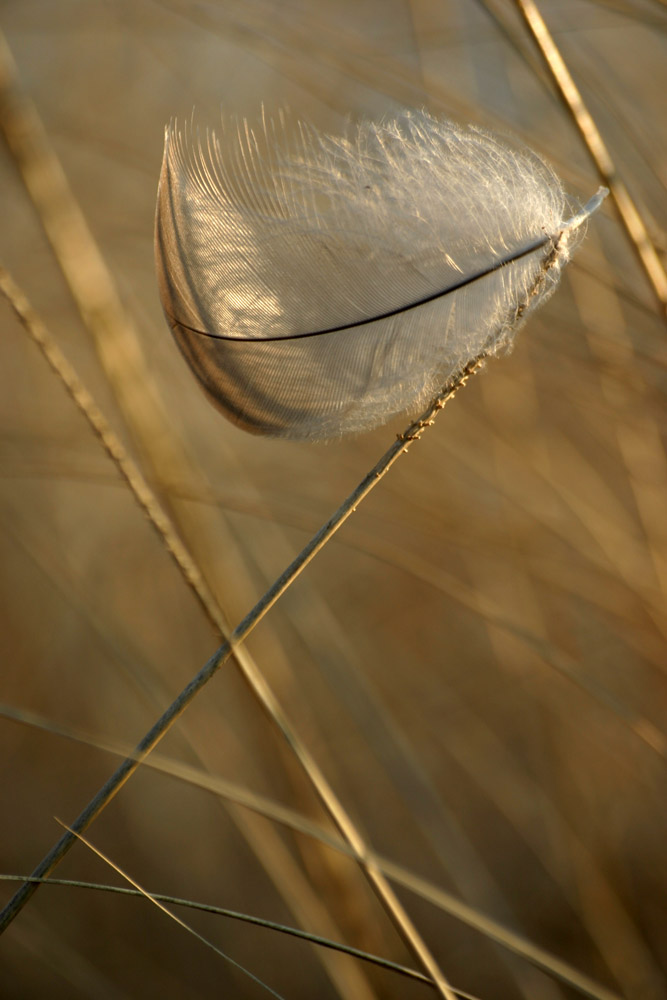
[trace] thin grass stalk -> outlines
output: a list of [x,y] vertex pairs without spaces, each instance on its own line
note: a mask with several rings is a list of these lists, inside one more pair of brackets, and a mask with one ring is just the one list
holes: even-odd
[[607,147],[534,0],[515,0],[518,9],[536,42],[548,69],[568,110],[581,134],[603,182],[610,190],[623,224],[661,307],[661,311],[667,316],[667,275],[641,216],[625,184],[618,174],[616,167]]
[[[451,386],[438,396],[420,418],[409,426],[375,467],[268,591],[138,745],[133,756],[123,763],[72,825],[72,833],[66,832],[33,873],[37,877],[48,875],[73,845],[77,834],[86,829],[165,734],[198,692],[228,658],[311,560],[413,441],[418,440],[446,403],[483,363],[481,358],[469,364]],[[271,718],[277,725],[309,776],[324,805],[347,840],[376,892],[408,944],[432,977],[442,996],[449,1000],[451,996],[448,985],[431,954],[386,879],[375,866],[368,866],[366,845],[318,766],[296,734],[270,688],[256,668],[250,673],[242,666],[243,672]],[[52,340],[45,326],[6,271],[0,267],[0,287],[20,320],[49,361],[121,470],[132,490],[159,533],[170,528],[170,522],[151,493],[150,488],[127,455],[76,374]],[[23,885],[0,914],[0,934],[8,926],[35,892],[39,882]],[[168,549],[181,569],[188,563],[187,549],[171,544]]]
[[[197,694],[230,656],[234,648],[245,639],[308,564],[389,470],[401,454],[407,452],[453,396],[483,364],[482,358],[470,362],[451,386],[438,395],[420,417],[401,434],[380,460],[246,616],[137,745],[133,755],[125,759],[32,873],[33,878],[43,878],[49,875],[76,842],[77,834],[84,832],[123,786],[184,711]],[[378,891],[397,920],[410,946],[432,977],[442,996],[451,1000],[453,995],[426,946],[422,942],[394,892],[374,861],[308,751],[297,740],[267,685],[262,681],[265,696],[273,708],[273,717],[300,760],[305,759],[319,779],[318,792],[367,873],[370,882]],[[33,895],[39,883],[24,883],[0,914],[0,934],[5,930]]]
[[[35,879],[30,876],[0,874],[0,881],[13,882],[36,881],[42,885],[75,888],[131,897],[144,897],[148,895],[151,899],[165,904],[187,908],[238,921],[286,935],[364,961],[402,976],[432,986],[430,978],[415,970],[366,951],[288,925],[282,924],[249,914],[166,894],[112,885],[57,878]],[[456,995],[462,999],[471,996],[455,988]]]
[[[355,947],[336,941],[287,925],[249,914],[166,894],[107,884],[86,882],[76,880],[52,878],[44,879],[34,879],[30,876],[4,874],[0,873],[0,881],[14,882],[37,881],[44,885],[81,889],[135,898],[140,898],[148,896],[151,900],[174,906],[178,906],[234,920],[301,940],[322,948],[329,949],[360,960],[412,980],[433,987],[432,981],[422,973],[408,967]],[[454,987],[453,991],[460,1000],[480,1000],[471,994]]]
[[[134,757],[126,759],[72,825],[72,833],[66,832],[33,873],[37,877],[48,875],[74,844],[77,833],[84,831],[120,789],[146,756],[166,733],[190,702],[308,564],[386,473],[400,455],[408,450],[413,441],[418,440],[437,414],[474,372],[482,366],[482,359],[476,359],[468,365],[451,386],[433,400],[429,408],[401,434],[383,457],[262,598],[136,747]],[[386,879],[374,865],[368,865],[366,846],[314,760],[293,731],[285,715],[264,679],[260,675],[248,679],[311,778],[325,806],[364,867],[370,882],[393,917],[405,939],[434,980],[444,998],[451,1000],[452,994],[436,963]],[[21,888],[0,914],[0,934],[7,927],[35,892],[38,883],[29,883]],[[10,291],[9,300],[23,323],[35,329],[36,313],[24,307],[25,299],[10,296],[17,286],[0,271],[0,288]],[[41,321],[37,326],[36,342],[43,346],[45,329]],[[72,380],[69,372],[72,388],[79,388]]]

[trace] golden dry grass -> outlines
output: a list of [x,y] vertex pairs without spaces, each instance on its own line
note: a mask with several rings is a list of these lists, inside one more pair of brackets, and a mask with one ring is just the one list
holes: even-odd
[[[374,849],[630,1000],[658,1000],[666,992],[665,865],[667,492],[664,434],[665,329],[652,287],[609,201],[554,296],[523,330],[513,353],[473,380],[254,632],[247,646],[345,806]],[[599,178],[513,3],[422,0],[226,3],[5,0],[0,17],[26,95],[31,98],[121,303],[111,337],[93,338],[94,315],[81,318],[9,149],[1,153],[0,259],[26,292],[174,518],[233,626],[389,445],[400,423],[338,445],[296,445],[248,437],[224,422],[200,395],[162,320],[153,274],[152,225],[164,122],[195,107],[213,120],[220,105],[242,115],[285,104],[322,127],[336,129],[344,117],[415,105],[517,134],[552,161],[571,193],[585,200]],[[70,822],[117,764],[105,745],[132,746],[219,644],[210,624],[98,442],[7,306],[0,306],[0,470],[2,702],[90,736],[98,747],[2,719],[2,872],[26,874],[60,835],[54,816]],[[413,961],[352,860],[175,777],[143,768],[91,828],[87,836],[144,887],[295,924],[411,965]],[[261,996],[265,993],[143,901],[52,886],[39,891],[0,941],[0,993],[9,997]],[[664,110],[667,10],[658,0],[550,2],[541,10],[664,260],[667,127]],[[159,753],[277,801],[331,830],[312,790],[235,669],[228,663],[166,739]],[[214,916],[189,913],[184,918],[285,997],[419,997],[428,989],[346,959],[326,959],[309,945]],[[576,992],[400,886],[398,894],[451,983],[486,1000],[571,998]],[[122,883],[105,864],[78,845],[55,873],[63,877]],[[88,254],[69,263],[84,295],[101,291]]]

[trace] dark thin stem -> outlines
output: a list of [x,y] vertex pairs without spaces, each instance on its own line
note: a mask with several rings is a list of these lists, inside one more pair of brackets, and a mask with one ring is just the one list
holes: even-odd
[[[8,300],[25,328],[44,354],[118,466],[136,497],[144,509],[207,611],[218,624],[229,644],[231,638],[216,603],[207,590],[202,590],[202,579],[166,515],[138,470],[131,462],[108,424],[72,368],[59,350],[46,328],[6,271],[0,266],[0,290]],[[242,645],[237,642],[230,650],[251,689],[298,759],[324,806],[351,847],[351,854],[360,864],[373,889],[408,945],[426,968],[443,997],[449,1000],[448,986],[433,957],[397,896],[376,865],[371,872],[367,862],[370,852],[363,838],[314,759],[292,725],[264,678]],[[145,759],[147,751],[141,746],[132,758]],[[107,795],[97,810],[95,816],[113,796]]]
[[[617,994],[601,986],[570,965],[442,889],[389,859],[373,852],[367,856],[388,878],[502,947],[511,951],[544,972],[594,1000],[622,1000]],[[157,767],[165,773],[228,799],[290,829],[316,839],[321,843],[347,857],[354,858],[354,853],[347,842],[297,813],[270,800],[198,772],[194,769],[159,759],[157,754],[145,763],[151,767]],[[34,725],[38,724],[36,717],[25,719],[25,713],[4,706],[1,713],[7,717]],[[124,757],[128,750],[115,749],[86,739],[83,741]],[[58,727],[57,734],[69,738],[82,739],[80,734],[74,734]],[[19,876],[0,876],[0,880],[27,881]],[[57,882],[50,879],[36,881]],[[53,727],[49,726],[48,731],[54,733]]]
[[[380,460],[275,582],[140,741],[131,757],[126,758],[66,831],[33,871],[32,877],[38,879],[48,876],[76,842],[76,835],[86,830],[97,816],[114,797],[180,716],[197,694],[230,656],[234,648],[243,641],[302,571],[388,471],[400,455],[408,450],[412,443],[420,438],[426,428],[432,424],[437,414],[466,382],[470,376],[482,367],[484,359],[480,357],[469,363],[455,379],[432,401],[427,410],[400,435]],[[395,915],[405,937],[443,997],[453,1000],[454,995],[430,953],[410,924],[401,921],[402,907],[382,872],[366,856],[365,846],[336,801],[328,801],[327,806],[364,868],[371,884],[380,894],[391,912]],[[0,933],[4,932],[38,888],[39,882],[25,882],[0,913]],[[281,726],[282,712],[275,718],[292,746],[291,732]],[[303,754],[303,747],[295,746],[299,759]]]
[[[149,892],[151,899],[169,905],[180,906],[243,922],[302,940],[367,962],[430,986],[433,985],[429,977],[411,968],[343,943],[293,927],[248,914],[213,905],[164,894]],[[39,879],[17,875],[0,874],[0,881],[34,881],[41,884],[92,890],[140,898],[144,895],[138,889],[119,886],[62,879]],[[456,989],[456,995],[463,998],[470,996]]]

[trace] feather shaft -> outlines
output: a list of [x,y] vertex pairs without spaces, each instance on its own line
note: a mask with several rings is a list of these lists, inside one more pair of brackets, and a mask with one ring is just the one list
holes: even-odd
[[298,142],[291,143],[286,127],[263,121],[263,131],[223,129],[222,140],[208,132],[205,143],[171,125],[167,132],[156,223],[156,254],[163,307],[178,344],[209,397],[234,422],[253,432],[315,441],[371,428],[407,409],[417,410],[472,359],[506,349],[528,311],[548,297],[578,240],[583,223],[604,197],[602,190],[569,220],[565,220],[566,201],[554,172],[531,151],[513,149],[489,133],[406,111],[396,119],[359,125],[351,137],[333,138],[300,125]]

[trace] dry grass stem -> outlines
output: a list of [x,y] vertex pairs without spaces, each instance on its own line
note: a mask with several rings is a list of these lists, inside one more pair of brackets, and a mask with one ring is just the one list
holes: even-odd
[[624,226],[632,242],[664,314],[667,315],[667,274],[635,203],[624,182],[620,177],[606,145],[534,0],[516,0],[516,4],[535,40],[567,108],[576,124],[599,172],[600,177],[609,188]]
[[[443,407],[482,365],[482,359],[476,359],[435,399],[424,413],[407,428],[355,490],[320,530],[219,649],[137,746],[134,758],[126,760],[72,825],[73,832],[66,833],[32,873],[39,878],[48,875],[74,844],[76,834],[86,829],[114,796],[182,713],[194,697],[251,631],[397,460],[423,433]],[[253,688],[303,765],[330,814],[349,843],[373,886],[411,948],[432,977],[442,995],[450,1000],[451,991],[434,960],[395,894],[380,871],[367,861],[367,848],[314,760],[296,735],[272,693],[260,675],[251,680]],[[51,344],[45,337],[45,329],[11,281],[1,274],[2,286],[20,318],[40,345]],[[17,892],[0,914],[0,931],[4,931],[36,891],[38,883],[28,883]],[[73,390],[77,390],[77,404],[90,416],[92,399],[81,395],[81,387],[71,370],[63,368],[64,358],[49,351],[49,360],[55,358]],[[94,412],[98,427],[106,430],[106,423],[99,423],[99,413]]]
[[[128,779],[143,759],[166,733],[201,688],[231,655],[316,554],[322,548],[393,464],[432,423],[436,415],[483,362],[478,358],[406,430],[359,486],[254,608],[140,743],[133,759],[127,759],[73,824],[75,833],[85,830]],[[264,679],[256,672],[250,683],[301,762],[330,814],[350,844],[372,885],[408,943],[429,973],[444,997],[450,998],[449,987],[409,917],[381,872],[365,860],[368,854],[365,844],[314,760],[298,738]],[[188,564],[187,554],[182,546],[174,551],[175,535],[145,482],[128,458],[103,417],[23,295],[5,271],[0,269],[0,286],[23,324],[45,355],[125,476],[128,483],[158,531],[170,541],[169,549],[181,569]],[[34,893],[39,882],[23,885],[0,914],[0,932],[4,931]],[[49,874],[75,842],[75,835],[69,831],[33,872],[40,877]]]

